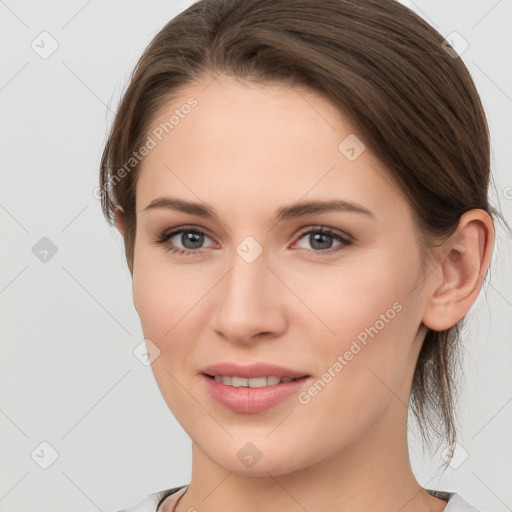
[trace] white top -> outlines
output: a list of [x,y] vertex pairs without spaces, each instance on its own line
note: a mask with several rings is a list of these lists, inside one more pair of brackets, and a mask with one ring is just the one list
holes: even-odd
[[[439,491],[427,489],[426,490],[429,494],[442,499],[447,500],[447,505],[443,512],[479,512],[479,511],[466,502],[460,495],[454,492]],[[144,498],[128,508],[124,509],[118,512],[157,512],[157,507],[160,502],[171,490],[174,493],[186,486],[181,486],[150,494]]]

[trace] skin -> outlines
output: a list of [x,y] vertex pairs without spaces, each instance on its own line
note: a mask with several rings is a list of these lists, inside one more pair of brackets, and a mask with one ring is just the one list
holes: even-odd
[[[165,500],[159,512],[170,512],[182,494],[177,511],[286,511],[441,511],[447,502],[428,495],[414,478],[407,451],[407,410],[414,368],[427,328],[445,330],[461,319],[476,300],[491,256],[494,232],[490,215],[479,209],[464,213],[454,236],[438,251],[438,260],[423,277],[420,270],[420,253],[411,208],[383,165],[367,149],[354,161],[350,161],[337,149],[342,139],[357,132],[333,104],[313,91],[280,85],[244,83],[222,76],[189,86],[160,112],[152,126],[165,122],[192,95],[199,103],[144,159],[136,190],[137,225],[133,274],[133,298],[145,336],[161,350],[151,367],[166,403],[192,440],[192,479],[184,495],[181,491]],[[206,365],[228,360],[243,363],[266,361],[296,369],[318,380],[365,328],[371,326],[397,302],[403,307],[309,403],[301,405],[295,396],[260,414],[237,413],[221,407],[208,395],[199,371]],[[372,210],[374,217],[354,212],[326,212],[277,223],[272,218],[278,207],[312,199],[346,199]],[[207,232],[200,254],[179,256],[166,250],[172,243],[153,243],[162,232],[187,225]],[[219,219],[209,219],[168,209],[144,209],[151,201],[164,195],[210,204]],[[309,228],[325,226],[354,241],[337,252],[323,255],[309,235],[298,237]],[[264,250],[251,264],[237,254],[236,247],[250,235]],[[236,453],[249,441],[263,454],[251,468],[241,463]],[[123,233],[124,216],[118,209],[115,226]],[[339,249],[341,242],[328,238],[324,247]],[[177,248],[184,248],[181,234],[171,238]]]

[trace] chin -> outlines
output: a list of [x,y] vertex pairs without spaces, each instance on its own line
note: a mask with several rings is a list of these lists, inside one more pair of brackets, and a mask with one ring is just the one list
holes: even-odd
[[[274,440],[266,439],[268,431],[260,436],[248,434],[234,438],[216,440],[215,444],[211,444],[212,438],[204,439],[205,443],[193,441],[197,446],[201,446],[201,451],[215,464],[230,472],[246,476],[263,477],[283,475],[298,471],[314,464],[323,458],[321,454],[316,453],[306,454],[302,448],[308,443],[302,442],[295,436],[296,443],[292,445],[287,445],[282,438],[276,436]],[[294,436],[285,436],[289,438]]]

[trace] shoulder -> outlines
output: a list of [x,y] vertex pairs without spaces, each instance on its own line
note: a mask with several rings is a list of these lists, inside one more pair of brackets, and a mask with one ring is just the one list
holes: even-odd
[[434,496],[442,499],[447,500],[447,504],[443,512],[480,512],[468,503],[458,494],[454,492],[440,491],[433,490],[427,489],[428,493]]
[[117,512],[156,512],[159,505],[165,498],[181,489],[186,486],[180,486],[169,489],[149,494],[145,497],[127,508],[123,509]]

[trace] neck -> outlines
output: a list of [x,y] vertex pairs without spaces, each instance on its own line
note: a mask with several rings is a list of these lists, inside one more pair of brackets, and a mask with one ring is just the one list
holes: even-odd
[[[315,512],[335,509],[340,512],[365,512],[370,509],[376,512],[387,512],[391,510],[403,512],[430,512],[443,510],[447,502],[428,495],[415,478],[411,468],[407,448],[407,409],[399,399],[393,399],[385,416],[346,448],[315,464],[291,473],[254,477],[228,471],[216,464],[196,445],[192,444],[193,460],[191,481],[186,493],[180,501],[178,511],[198,510],[205,512],[222,510],[228,512],[258,512],[263,509],[269,512],[304,510]],[[402,428],[386,428],[386,422],[397,419],[397,409],[401,409]]]

